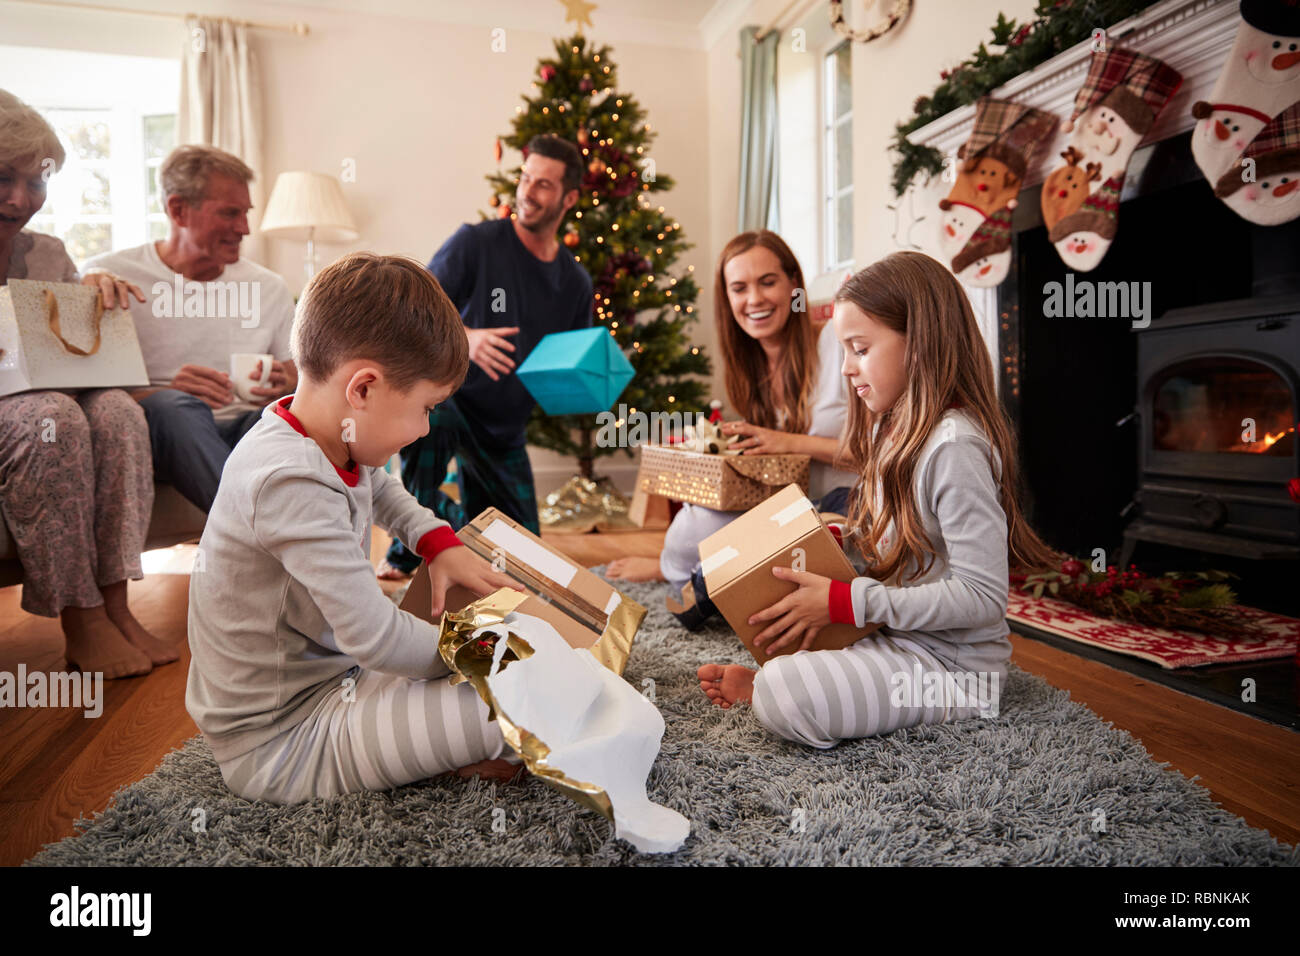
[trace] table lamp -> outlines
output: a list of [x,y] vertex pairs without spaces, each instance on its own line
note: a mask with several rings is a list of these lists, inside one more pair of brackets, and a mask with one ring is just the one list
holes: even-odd
[[263,217],[260,232],[267,236],[303,240],[307,243],[305,267],[308,281],[315,275],[315,239],[330,242],[347,242],[357,239],[359,235],[347,206],[338,180],[330,175],[301,171],[279,173]]

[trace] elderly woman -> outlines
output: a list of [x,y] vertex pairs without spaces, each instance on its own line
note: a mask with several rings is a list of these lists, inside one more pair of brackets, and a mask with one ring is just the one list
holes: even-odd
[[[69,664],[85,672],[101,672],[106,679],[142,674],[179,656],[176,648],[151,635],[132,615],[127,604],[127,580],[143,578],[140,556],[151,516],[153,488],[149,434],[141,407],[120,389],[90,389],[71,394],[55,391],[28,391],[0,398],[0,510],[15,541],[24,573],[22,608],[33,614],[61,618]],[[129,293],[144,301],[140,290],[105,272],[80,278],[60,239],[23,229],[45,202],[47,175],[62,166],[65,154],[53,130],[35,110],[0,89],[0,286],[15,278],[86,284],[100,289],[105,308],[125,307]],[[44,441],[52,421],[54,441]]]

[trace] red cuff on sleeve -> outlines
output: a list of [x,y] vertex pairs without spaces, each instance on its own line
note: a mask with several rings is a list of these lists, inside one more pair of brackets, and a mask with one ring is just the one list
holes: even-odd
[[447,524],[434,529],[422,536],[416,547],[416,553],[426,560],[431,561],[441,552],[449,547],[464,546],[462,542]]
[[856,624],[852,601],[851,587],[849,583],[832,579],[829,592],[828,609],[831,622],[854,625]]

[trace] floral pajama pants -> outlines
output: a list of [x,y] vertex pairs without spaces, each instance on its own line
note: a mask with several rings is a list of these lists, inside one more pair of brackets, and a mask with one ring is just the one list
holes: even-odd
[[147,535],[154,495],[149,433],[141,406],[121,389],[93,389],[70,395],[55,391],[27,392],[0,398],[0,510],[16,545],[24,573],[22,608],[31,614],[56,617],[64,607],[95,607],[104,603],[99,587],[143,576],[140,556]]

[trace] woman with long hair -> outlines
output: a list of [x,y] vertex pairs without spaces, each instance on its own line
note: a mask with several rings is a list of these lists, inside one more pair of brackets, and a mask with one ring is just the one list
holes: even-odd
[[[839,369],[839,348],[829,321],[818,334],[808,313],[806,288],[799,263],[787,244],[774,232],[763,230],[738,234],[723,248],[715,275],[715,320],[728,400],[740,419],[722,424],[723,434],[739,438],[729,446],[746,454],[798,453],[811,456],[810,493],[827,511],[846,508],[848,488],[857,480],[855,473],[834,469],[848,406],[848,389]],[[667,580],[677,588],[687,583],[699,562],[698,543],[739,515],[686,503],[671,522],[660,558],[623,558],[609,563],[607,576],[627,580]]]
[[[773,575],[798,586],[789,596],[750,617],[750,624],[768,623],[754,640],[769,653],[797,650],[769,660],[761,670],[707,663],[698,670],[703,691],[722,708],[749,701],[759,721],[778,736],[823,749],[842,740],[975,716],[997,716],[997,692],[1012,654],[1006,616],[1009,564],[1030,568],[1055,567],[1059,559],[1027,524],[1018,497],[1018,466],[1014,437],[997,398],[992,366],[964,290],[945,266],[920,253],[900,251],[857,273],[835,293],[834,328],[844,351],[843,372],[858,397],[850,412],[847,444],[862,477],[847,540],[856,541],[869,573],[848,583],[777,566]],[[819,630],[831,622],[880,628],[844,650],[808,651]]]

